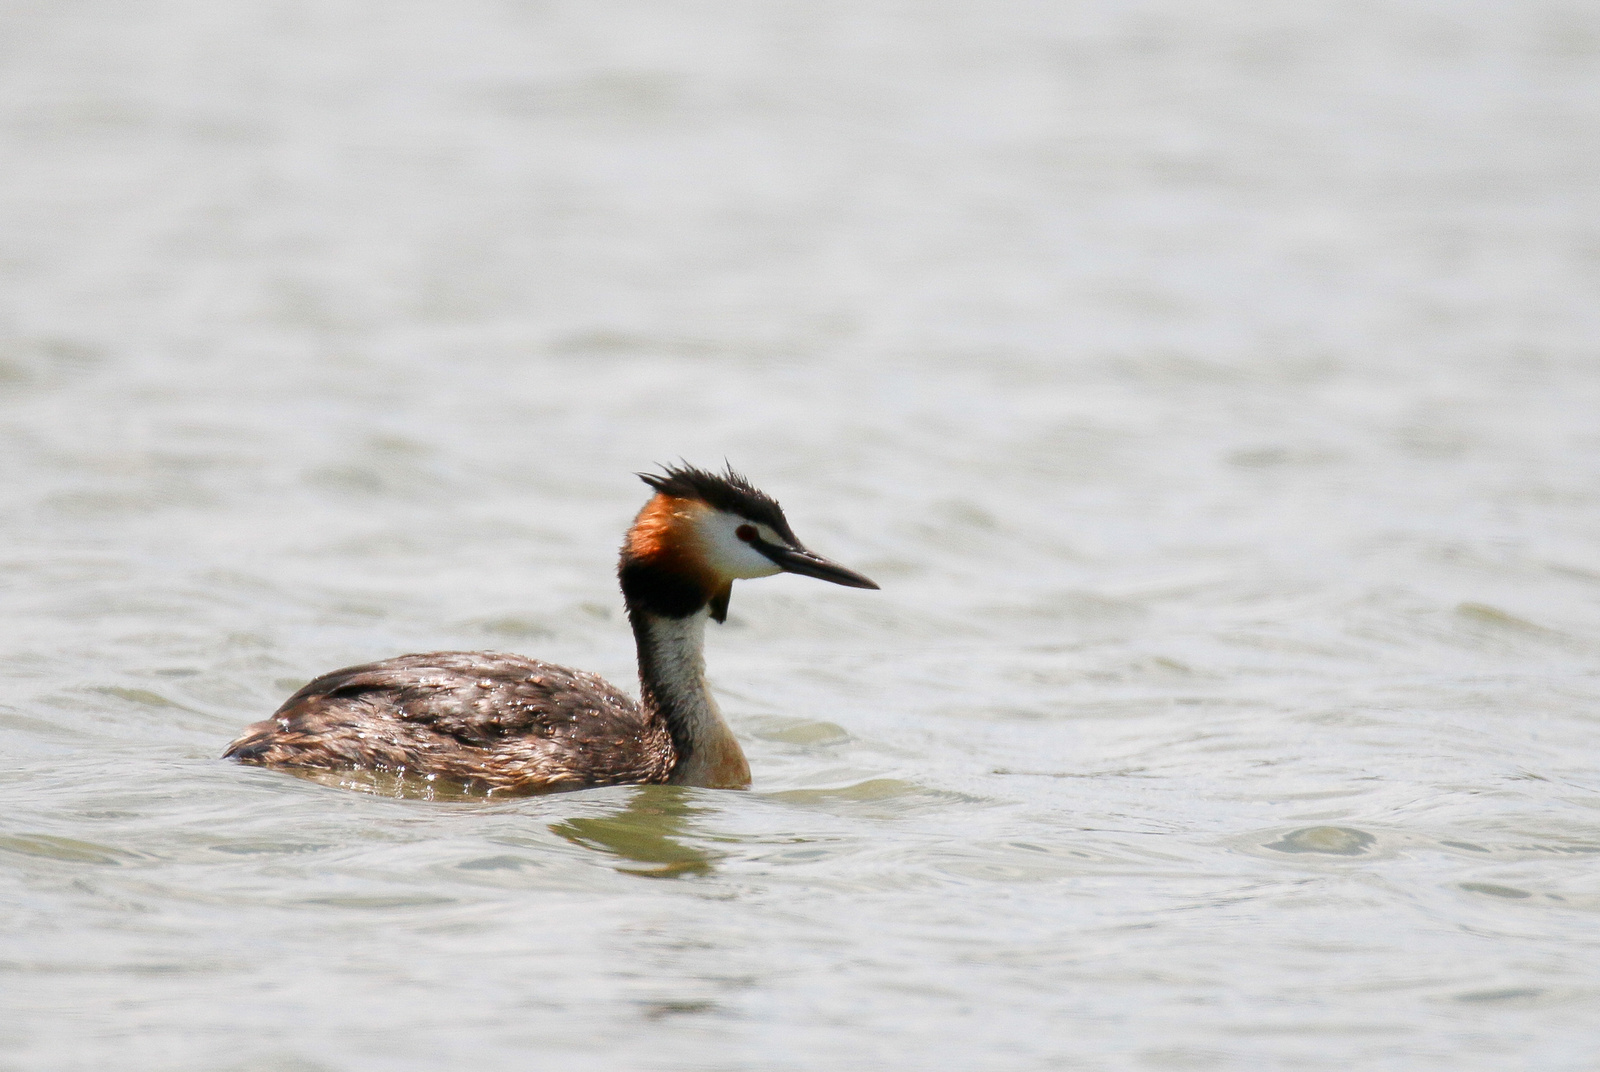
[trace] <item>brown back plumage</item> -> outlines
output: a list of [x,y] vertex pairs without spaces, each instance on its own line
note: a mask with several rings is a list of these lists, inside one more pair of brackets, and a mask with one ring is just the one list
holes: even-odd
[[665,725],[598,676],[508,653],[442,652],[410,655],[338,670],[315,679],[290,697],[271,718],[252,725],[224,753],[243,762],[279,767],[329,769],[359,768],[436,775],[487,789],[526,793],[600,785],[665,782],[676,757]]

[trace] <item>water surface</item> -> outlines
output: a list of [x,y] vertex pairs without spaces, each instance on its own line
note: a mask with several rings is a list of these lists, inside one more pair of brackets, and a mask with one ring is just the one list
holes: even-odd
[[[426,1069],[1590,1069],[1600,1011],[1600,15],[1578,3],[956,3],[120,3],[0,5],[0,727],[0,1068],[260,1072]],[[611,572],[619,535],[647,492],[629,473],[676,457],[736,464],[782,500],[801,538],[884,585],[861,593],[791,577],[740,584],[709,652],[713,682],[757,774],[751,793],[633,787],[523,800],[422,800],[379,778],[346,788],[218,761],[232,735],[320,671],[412,650],[510,648],[633,682],[633,652]]]

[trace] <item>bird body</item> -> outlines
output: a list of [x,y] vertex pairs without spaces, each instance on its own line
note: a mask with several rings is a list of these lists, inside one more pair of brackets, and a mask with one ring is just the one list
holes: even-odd
[[649,718],[638,704],[598,676],[513,654],[486,652],[438,652],[403,656],[335,671],[313,680],[288,699],[273,718],[253,725],[228,748],[227,756],[249,763],[282,768],[365,769],[430,775],[492,791],[535,792],[613,784],[664,782],[670,777],[674,752],[664,720]]
[[489,792],[540,793],[619,784],[668,783],[724,788],[748,788],[751,772],[738,741],[723,719],[706,682],[703,649],[707,620],[724,621],[733,581],[791,571],[855,587],[877,588],[870,580],[807,551],[794,536],[777,503],[730,470],[721,475],[681,465],[641,477],[656,490],[624,538],[618,572],[638,652],[641,694],[637,703],[596,675],[513,654],[474,651],[412,654],[335,671],[316,678],[291,696],[272,717],[248,727],[224,754],[241,762],[285,769],[382,771],[442,778]]

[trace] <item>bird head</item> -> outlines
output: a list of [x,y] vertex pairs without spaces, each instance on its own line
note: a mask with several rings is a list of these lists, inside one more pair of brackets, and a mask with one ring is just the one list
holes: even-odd
[[671,617],[685,617],[708,605],[715,621],[725,621],[733,580],[759,578],[789,572],[852,587],[876,589],[880,586],[863,575],[807,550],[795,535],[777,502],[730,468],[720,474],[682,464],[664,467],[663,472],[637,474],[656,492],[636,518],[624,540],[618,572],[628,603]]

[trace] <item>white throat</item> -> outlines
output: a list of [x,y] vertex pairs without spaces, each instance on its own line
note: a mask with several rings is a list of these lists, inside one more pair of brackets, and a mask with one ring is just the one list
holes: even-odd
[[724,788],[744,788],[750,784],[750,769],[736,738],[722,718],[705,678],[704,641],[709,611],[705,608],[680,620],[636,610],[632,615],[638,649],[643,705],[664,717],[680,756],[670,778],[671,783]]

